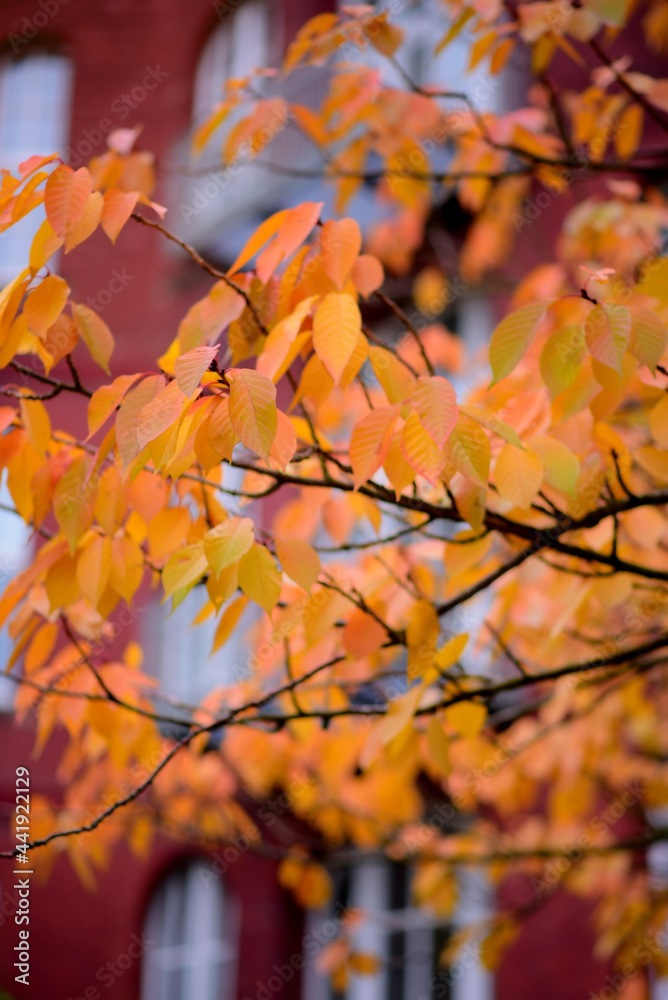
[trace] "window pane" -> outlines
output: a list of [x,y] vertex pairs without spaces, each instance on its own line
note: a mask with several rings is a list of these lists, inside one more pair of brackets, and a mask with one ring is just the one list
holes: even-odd
[[[73,71],[72,62],[63,56],[42,52],[20,59],[5,59],[0,62],[0,167],[16,172],[20,163],[35,154],[64,153],[69,134],[69,126]],[[40,206],[0,236],[0,281],[4,284],[11,280],[27,261],[32,238],[46,215]]]
[[142,1000],[233,1000],[236,975],[236,917],[223,893],[222,884],[210,865],[197,862],[169,874],[156,891],[150,904],[146,922],[146,936],[153,943],[146,953],[142,969]]

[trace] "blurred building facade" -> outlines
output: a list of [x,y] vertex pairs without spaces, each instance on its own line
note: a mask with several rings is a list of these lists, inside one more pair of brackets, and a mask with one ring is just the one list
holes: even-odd
[[[474,947],[451,970],[439,970],[435,961],[452,928],[417,913],[409,901],[406,870],[391,865],[353,866],[340,878],[332,911],[304,916],[276,881],[276,861],[238,847],[204,856],[190,846],[161,839],[144,860],[122,845],[94,892],[82,886],[65,856],[58,860],[47,884],[33,890],[31,913],[31,986],[14,983],[15,897],[10,864],[0,867],[0,992],[36,1000],[271,1000],[334,1000],[330,987],[315,967],[315,958],[337,930],[336,902],[348,901],[376,914],[363,929],[360,944],[385,956],[387,968],[378,978],[354,977],[345,1000],[583,1000],[606,986],[607,967],[592,957],[593,935],[582,903],[562,893],[535,909],[495,975],[484,972]],[[287,204],[324,194],[318,182],[299,181],[255,167],[235,177],[215,166],[216,150],[197,162],[190,158],[188,138],[219,98],[223,82],[257,65],[277,63],[288,42],[307,18],[334,6],[325,0],[216,0],[4,0],[0,14],[0,166],[14,168],[30,154],[66,149],[66,160],[76,167],[105,150],[105,137],[116,128],[143,123],[140,146],[155,153],[160,167],[156,200],[169,206],[168,226],[214,261],[223,265],[264,217]],[[62,258],[58,265],[80,301],[89,301],[115,332],[115,371],[142,370],[161,354],[189,305],[207,291],[210,283],[187,257],[150,230],[128,225],[112,250],[101,232],[88,241],[85,252]],[[226,667],[223,659],[208,661],[206,632],[187,633],[190,607],[167,621],[152,610],[132,621],[123,637],[144,640],[166,689],[176,697],[200,697]],[[37,761],[33,757],[30,728],[14,729],[7,713],[0,716],[0,847],[7,848],[16,766],[30,767],[33,792],[59,796],[55,770],[60,748],[56,737]],[[432,0],[416,0],[402,9],[411,26],[409,59],[418,79],[432,39]],[[0,572],[9,579],[25,557],[25,540],[7,514],[0,522]],[[0,239],[0,279],[4,285],[27,255],[31,234],[28,224]],[[492,315],[481,298],[461,302],[460,332],[470,340],[486,339]],[[485,916],[496,903],[484,884],[468,879],[458,920]],[[312,151],[288,129],[271,146],[277,161],[311,162]],[[289,97],[316,105],[326,86],[324,71],[304,70]],[[371,190],[362,190],[353,209],[363,224],[377,211]],[[506,887],[506,902],[529,905],[537,898],[520,884]],[[453,83],[465,70],[456,52],[441,68]],[[79,370],[87,385],[101,377],[82,354]],[[12,688],[8,681],[0,689],[5,710],[11,706]]]

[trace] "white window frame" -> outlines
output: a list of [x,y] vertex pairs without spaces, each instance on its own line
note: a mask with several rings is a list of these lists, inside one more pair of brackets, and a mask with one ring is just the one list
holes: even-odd
[[[439,928],[452,928],[482,921],[491,914],[490,896],[485,879],[477,873],[463,871],[460,876],[460,896],[457,910],[452,920],[441,919],[427,910],[410,905],[400,909],[390,909],[390,893],[391,865],[385,860],[352,864],[350,871],[350,899],[343,904],[362,911],[364,917],[353,929],[353,947],[359,952],[376,954],[381,960],[381,969],[374,977],[351,974],[344,1000],[387,1000],[391,996],[389,980],[392,967],[388,965],[390,936],[393,931],[404,931],[406,962],[403,967],[403,1000],[429,1000],[443,996],[443,984],[447,983],[449,1000],[493,1000],[493,977],[482,965],[476,943],[470,943],[465,958],[454,963],[451,971],[443,970],[443,982],[430,989],[434,963],[433,932]],[[318,951],[308,950],[302,982],[302,1000],[333,1000],[333,994],[328,978],[317,970]],[[332,920],[334,910],[330,907],[307,911],[304,941],[320,941]],[[423,954],[428,950],[432,954],[426,963],[411,962],[409,957]],[[410,868],[405,866],[407,883],[410,877]],[[327,935],[327,942],[334,940],[334,935]]]
[[[70,131],[70,115],[74,74],[74,63],[66,56],[49,50],[37,48],[17,59],[8,55],[0,58],[0,168],[9,169],[17,177],[19,164],[33,155],[65,154]],[[13,226],[0,234],[0,285],[4,286],[16,276],[27,263],[32,239],[45,217],[43,206],[39,206]],[[49,266],[53,270],[54,262],[53,258]]]
[[[170,871],[156,889],[149,904],[145,920],[146,948],[142,962],[140,1000],[236,1000],[239,926],[239,908],[209,863],[193,860],[183,867]],[[182,974],[180,985],[168,977],[177,970]]]

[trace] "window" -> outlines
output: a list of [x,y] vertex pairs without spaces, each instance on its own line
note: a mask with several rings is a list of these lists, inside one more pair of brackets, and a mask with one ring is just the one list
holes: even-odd
[[230,13],[214,31],[203,49],[196,73],[193,108],[193,121],[195,126],[200,125],[223,98],[224,86],[227,80],[246,76],[253,69],[266,66],[270,57],[268,12],[264,0],[247,0]]
[[[302,1000],[491,1000],[491,978],[482,970],[475,948],[450,970],[439,967],[438,959],[453,930],[453,924],[411,904],[410,889],[411,869],[408,865],[380,862],[360,863],[334,872],[335,896],[328,910],[308,911],[305,941],[332,941],[337,934],[329,932],[332,916],[349,907],[363,911],[363,919],[352,929],[354,950],[376,955],[383,964],[376,976],[351,976],[345,997],[333,992],[328,979],[317,971],[317,953],[309,949],[302,985]],[[482,914],[480,888],[464,878],[461,909],[466,920],[480,919]],[[485,897],[484,908],[489,908]]]
[[[29,555],[28,545],[31,533],[21,518],[4,507],[14,506],[11,496],[4,481],[0,489],[0,594],[12,579],[26,567]],[[13,709],[16,687],[15,683],[2,675],[14,648],[14,643],[9,635],[6,623],[0,631],[0,711]]]
[[219,877],[207,863],[191,862],[187,866],[172,872],[161,883],[151,899],[145,924],[146,938],[152,943],[145,953],[142,968],[141,1000],[235,1000],[238,918],[233,899],[226,893]]
[[191,624],[209,599],[205,586],[196,586],[175,610],[171,612],[171,601],[164,604],[152,604],[147,613],[147,625],[144,643],[146,649],[150,650],[161,692],[173,700],[191,705],[199,703],[211,690],[243,680],[250,672],[248,667],[249,649],[244,636],[253,619],[254,611],[248,608],[223,647],[211,655],[215,632],[221,615],[208,617],[204,623],[195,626]]
[[[35,154],[64,153],[69,133],[70,108],[73,78],[73,67],[70,60],[60,55],[43,51],[19,59],[5,58],[0,62],[0,167],[16,172],[20,163]],[[30,245],[35,232],[45,217],[44,211],[41,207],[34,210],[18,223],[0,235],[0,280],[3,285],[13,278],[28,259]]]
[[[471,40],[465,29],[438,55],[434,55],[434,48],[448,29],[442,0],[412,0],[399,4],[388,4],[386,0],[379,0],[375,5],[381,12],[389,7],[390,22],[404,30],[404,37],[397,54],[397,61],[414,82],[422,86],[431,85],[450,90],[467,92],[481,111],[502,112],[502,90],[499,77],[491,77],[484,62],[471,72],[467,71],[470,56]],[[354,53],[351,58],[356,61],[364,61],[367,65],[381,69],[383,83],[388,86],[405,90],[406,84],[404,78],[388,59],[369,44],[359,55]],[[340,7],[348,6],[342,1]]]

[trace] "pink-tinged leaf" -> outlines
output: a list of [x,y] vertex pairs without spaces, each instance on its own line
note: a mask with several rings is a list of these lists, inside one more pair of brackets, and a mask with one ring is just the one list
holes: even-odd
[[121,230],[128,220],[136,205],[138,198],[138,192],[125,192],[115,188],[111,188],[104,193],[104,206],[102,212],[101,227],[114,245]]
[[102,386],[93,393],[88,406],[88,418],[89,438],[101,427],[116,408],[126,392],[139,376],[135,375],[120,375],[111,384]]
[[146,378],[134,388],[128,392],[117,414],[115,424],[117,445],[125,468],[139,455],[141,449],[138,437],[138,426],[139,416],[144,407],[164,388],[166,381],[164,377],[159,375],[151,375]]
[[632,354],[641,364],[647,365],[654,375],[657,365],[664,353],[668,342],[668,330],[662,320],[648,309],[632,305],[631,310],[633,327],[629,347]]
[[82,167],[75,171],[67,165],[60,165],[49,177],[45,185],[44,202],[47,217],[54,231],[58,236],[66,237],[83,215],[92,188],[91,177],[87,168]]
[[297,437],[294,425],[289,417],[281,411],[277,409],[277,430],[270,452],[270,467],[277,467],[284,472],[286,467],[292,459],[297,449]]
[[210,367],[219,350],[220,344],[205,346],[198,347],[177,358],[174,366],[176,378],[179,386],[186,397],[191,397],[200,384],[201,378]]
[[287,576],[304,589],[309,591],[318,578],[321,568],[320,558],[315,550],[306,542],[297,538],[282,538],[276,537],[275,542],[277,554],[282,567]]
[[412,411],[405,422],[401,440],[401,451],[406,461],[416,474],[420,475],[433,485],[437,483],[445,463],[445,457],[437,448],[432,439],[423,427],[416,413]]
[[350,457],[353,473],[355,490],[370,479],[384,462],[388,454],[400,406],[394,405],[373,410],[354,427],[350,443]]
[[132,128],[119,128],[111,132],[107,138],[107,143],[108,147],[120,155],[126,156],[132,151],[135,141],[143,129],[143,125],[137,125]]
[[277,430],[276,387],[267,377],[251,369],[228,369],[226,376],[231,385],[228,409],[230,420],[235,431],[242,443],[261,457],[265,462],[269,463],[271,449]]
[[353,283],[363,297],[367,298],[375,291],[382,286],[384,279],[384,273],[383,266],[377,258],[371,255],[365,254],[361,254],[354,263],[351,276]]
[[173,380],[152,399],[141,411],[139,415],[137,430],[137,439],[141,450],[175,423],[180,416],[187,399],[177,382]]
[[430,376],[424,375],[419,377],[416,387],[411,398],[411,404],[417,413],[422,425],[431,437],[439,450],[443,448],[458,418],[458,408],[454,389],[448,380],[440,376]]

